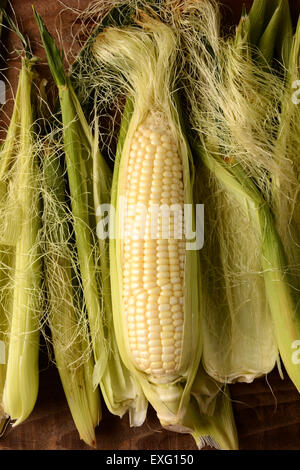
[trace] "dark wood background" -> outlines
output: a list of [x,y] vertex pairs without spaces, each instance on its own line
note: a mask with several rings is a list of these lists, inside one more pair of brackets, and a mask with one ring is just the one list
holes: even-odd
[[[300,449],[300,396],[285,374],[285,380],[281,380],[276,370],[275,371],[266,378],[261,379],[250,385],[238,384],[231,387],[234,411],[238,430],[241,449],[263,450]],[[80,441],[67,406],[57,372],[54,367],[47,362],[46,354],[42,350],[41,359],[40,390],[38,400],[34,411],[28,421],[16,428],[9,428],[6,434],[0,441],[0,449],[88,449],[87,445]],[[197,449],[191,436],[177,434],[162,430],[153,410],[149,410],[147,421],[142,427],[130,429],[127,416],[122,420],[109,414],[103,405],[103,419],[97,430],[97,449],[121,449],[126,450],[143,449],[158,450],[162,449],[187,450]],[[51,33],[56,36],[59,30],[69,58],[78,49],[79,43],[72,38],[78,27],[78,22],[73,23],[77,15],[69,9],[83,9],[89,4],[89,0],[11,0],[17,20],[23,32],[29,36],[34,52],[41,58],[39,69],[41,75],[48,76],[45,58],[40,43],[38,31],[32,16],[32,2],[44,19]],[[12,33],[4,32],[4,41],[7,47],[6,58],[9,65],[6,75],[12,87],[12,91],[16,89],[19,61],[14,51],[19,45]],[[243,3],[249,8],[253,0],[223,0],[224,21],[230,25],[237,24]],[[296,22],[300,6],[300,0],[291,0],[293,18]]]

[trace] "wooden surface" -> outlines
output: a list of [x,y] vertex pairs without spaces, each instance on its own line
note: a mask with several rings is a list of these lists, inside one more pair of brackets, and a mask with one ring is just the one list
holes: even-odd
[[[241,449],[263,450],[300,449],[300,396],[287,378],[283,382],[275,370],[268,378],[261,379],[250,385],[238,384],[231,387],[234,411],[238,430]],[[42,352],[41,357],[40,391],[35,409],[28,421],[16,428],[10,428],[6,434],[0,441],[0,449],[88,449],[86,445],[80,441],[67,406],[57,373],[54,367],[47,364],[46,356]],[[149,411],[146,423],[140,428],[129,429],[128,417],[121,420],[108,414],[103,405],[103,419],[97,431],[97,449],[149,449],[153,450],[166,449],[196,449],[193,439],[188,436],[175,434],[161,429],[153,410]],[[90,0],[66,0],[64,4],[58,0],[12,0],[17,19],[24,33],[29,35],[35,53],[44,61],[44,55],[41,48],[37,28],[33,20],[31,7],[32,3],[43,17],[50,31],[55,34],[59,30],[69,56],[79,48],[78,41],[73,41],[71,31],[76,32],[78,24],[73,22],[77,16],[67,8],[85,8]],[[9,59],[9,68],[6,75],[14,91],[17,83],[17,69],[19,62],[13,50],[19,45],[12,34],[5,33],[5,43],[7,47],[6,60]],[[249,6],[252,0],[223,0],[226,20],[229,24],[236,24],[240,15],[242,2]],[[299,10],[300,0],[292,0],[294,21]],[[41,64],[39,68],[41,75],[48,75],[46,66]]]

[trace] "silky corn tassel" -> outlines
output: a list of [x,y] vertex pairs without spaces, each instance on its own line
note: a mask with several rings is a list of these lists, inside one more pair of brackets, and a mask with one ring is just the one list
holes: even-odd
[[[176,219],[178,213],[183,214],[184,197],[183,168],[176,143],[162,113],[150,112],[144,121],[135,131],[130,148],[126,188],[126,220],[125,225],[130,234],[126,234],[124,241],[123,299],[128,332],[130,351],[137,367],[142,371],[153,376],[175,375],[179,369],[183,338],[183,302],[185,243],[183,238],[177,238],[177,232],[183,235],[183,218]],[[155,234],[153,234],[152,215],[156,207],[162,209],[163,205],[171,209],[176,208],[179,212],[171,210],[165,219],[163,210],[159,211],[156,219]],[[141,209],[145,208],[144,231],[143,237],[138,237],[136,229],[142,213]]]

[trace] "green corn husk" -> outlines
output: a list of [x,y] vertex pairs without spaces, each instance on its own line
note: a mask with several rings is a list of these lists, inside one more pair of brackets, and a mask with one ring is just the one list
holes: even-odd
[[299,190],[300,184],[299,134],[299,122],[300,116],[298,96],[299,98],[299,77],[300,63],[299,59],[300,47],[300,22],[299,20],[290,53],[289,66],[286,70],[285,83],[285,88],[282,95],[280,120],[274,154],[278,167],[278,171],[273,173],[272,178],[272,191],[274,210],[277,226],[286,254],[286,268],[290,277],[290,281],[294,291],[295,303],[300,304],[300,194]]
[[55,148],[45,144],[45,151],[43,165],[43,249],[44,265],[48,304],[48,318],[56,363],[72,416],[81,438],[90,446],[95,446],[96,439],[94,429],[101,419],[101,407],[99,390],[94,388],[92,381],[94,362],[88,347],[88,329],[80,308],[80,300],[76,294],[78,287],[74,286],[74,278],[78,277],[74,261],[75,255],[71,247],[71,237],[68,226],[68,211],[65,198],[66,190],[62,171],[59,159],[55,153]]
[[265,61],[271,66],[274,56],[282,61],[283,65],[287,66],[292,36],[292,25],[291,20],[288,0],[280,0],[277,7],[272,16],[268,25],[267,26],[258,43],[258,47]]
[[[247,176],[252,171],[250,146],[256,154],[256,158],[262,160],[265,154],[261,147],[265,142],[258,126],[258,135],[253,135],[252,122],[257,126],[252,107],[252,100],[255,113],[260,107],[265,112],[264,98],[256,93],[256,86],[263,78],[253,76],[252,58],[248,52],[243,29],[238,29],[236,38],[225,43],[220,39],[218,11],[214,3],[207,1],[198,6],[192,14],[196,15],[198,28],[193,33],[182,31],[190,56],[186,60],[186,75],[183,83],[186,90],[186,98],[191,109],[191,126],[196,129],[193,149],[198,162],[196,176],[196,201],[205,205],[205,228],[206,240],[200,253],[202,280],[202,298],[203,364],[206,371],[219,382],[228,383],[239,381],[252,382],[255,378],[272,371],[278,357],[270,311],[266,297],[262,254],[263,244],[262,229],[257,209],[266,204],[262,196],[259,200],[254,182],[246,188]],[[244,175],[238,166],[239,161],[246,166]],[[205,38],[197,49],[201,32]],[[204,28],[206,23],[210,24],[209,34]],[[258,122],[261,118],[257,112]]]
[[248,15],[243,14],[240,22],[237,28],[236,41],[240,43],[247,43],[253,48],[252,53],[255,60],[262,66],[267,63],[271,66],[275,58],[287,66],[288,60],[292,37],[292,25],[288,0],[277,0],[271,2],[267,0],[254,0],[253,4]]
[[[191,95],[190,106],[194,110],[192,119],[193,125],[198,131],[198,141],[203,142],[198,150],[204,164],[220,181],[236,201],[244,201],[250,209],[254,227],[259,243],[257,250],[261,257],[256,259],[261,265],[265,283],[265,294],[268,300],[272,320],[272,324],[262,332],[259,321],[267,315],[265,309],[257,318],[257,330],[261,339],[257,347],[265,347],[265,339],[269,334],[271,347],[269,355],[265,355],[262,359],[272,357],[275,362],[277,345],[286,370],[299,389],[299,366],[293,362],[293,346],[299,335],[298,315],[299,303],[294,298],[286,268],[285,253],[276,229],[274,217],[271,210],[270,189],[271,191],[270,176],[278,171],[278,165],[274,158],[274,151],[272,137],[274,133],[274,124],[278,118],[278,93],[282,86],[280,80],[273,74],[257,67],[249,60],[250,54],[236,55],[229,42],[226,47],[214,48],[214,54],[202,48],[203,60],[199,60],[197,82],[191,82],[189,89]],[[245,350],[249,338],[246,326],[243,331],[246,339],[244,350],[236,351],[235,358],[239,354],[242,359],[241,366],[245,367],[245,360],[256,353],[255,349]],[[212,328],[212,338],[222,334],[222,324],[210,323],[208,314],[208,328]],[[191,62],[194,69],[200,52],[195,50],[196,58],[191,50]],[[240,231],[236,229],[232,235],[236,238],[244,230],[241,226]],[[272,327],[275,334],[276,346],[272,345]],[[253,247],[246,243],[247,253],[252,253]],[[216,44],[216,40],[213,36],[209,43]],[[237,321],[234,315],[229,321]],[[202,120],[200,110],[206,118]],[[208,360],[212,360],[212,356],[207,355]],[[195,109],[194,102],[200,107]],[[231,347],[236,347],[233,341]],[[244,301],[249,301],[245,296]]]
[[[99,239],[99,243],[95,241],[95,235],[90,228],[95,228],[102,216],[99,206],[110,202],[111,178],[111,173],[98,148],[98,143],[92,134],[69,79],[65,75],[61,58],[52,39],[37,12],[36,17],[39,26],[46,51],[51,71],[59,89],[64,131],[64,145],[69,183],[75,234],[84,294],[87,309],[96,365],[93,376],[94,386],[99,384],[107,406],[112,413],[121,417],[129,410],[131,425],[138,426],[143,423],[146,415],[147,403],[139,385],[123,364],[118,351],[113,328],[109,275],[108,242]],[[99,255],[93,260],[94,253],[99,245]],[[89,202],[87,195],[92,196]],[[93,306],[89,305],[89,301],[93,302]],[[93,205],[94,209],[90,210]]]
[[11,246],[3,249],[6,256],[13,249],[13,259],[8,266],[11,293],[7,310],[7,317],[9,324],[9,335],[8,356],[5,386],[3,394],[3,406],[5,412],[12,420],[16,420],[15,425],[19,424],[27,418],[33,409],[37,397],[38,387],[39,326],[41,313],[40,296],[41,269],[39,240],[40,220],[40,206],[38,180],[38,168],[37,151],[34,144],[34,134],[31,95],[32,88],[34,59],[23,58],[13,116],[11,121],[6,140],[1,153],[1,204],[5,204],[6,212],[1,223],[1,244]]

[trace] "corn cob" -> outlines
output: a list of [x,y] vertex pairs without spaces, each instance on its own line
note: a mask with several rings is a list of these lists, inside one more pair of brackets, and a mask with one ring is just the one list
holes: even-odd
[[[145,236],[140,239],[134,235],[133,218],[138,216],[138,206],[143,204],[149,209],[150,205],[175,204],[181,209],[184,203],[192,203],[189,151],[180,127],[178,114],[170,95],[170,88],[176,55],[176,41],[171,29],[158,22],[150,21],[143,26],[152,33],[135,28],[108,28],[96,39],[94,47],[95,55],[101,65],[107,68],[112,80],[116,82],[125,77],[129,99],[132,103],[133,109],[125,140],[119,143],[115,164],[112,197],[113,212],[110,223],[111,229],[115,237],[110,239],[111,282],[115,331],[121,356],[125,364],[139,380],[146,396],[154,407],[163,425],[175,429],[186,429],[183,424],[190,403],[190,389],[197,371],[200,355],[198,320],[197,280],[197,252],[184,250],[186,241],[176,239],[172,233],[172,226],[181,229],[171,215],[170,239],[162,239],[163,217],[158,217],[156,238],[151,240],[147,218]],[[122,198],[127,200],[126,213],[122,213]],[[122,75],[117,67],[122,63]]]

